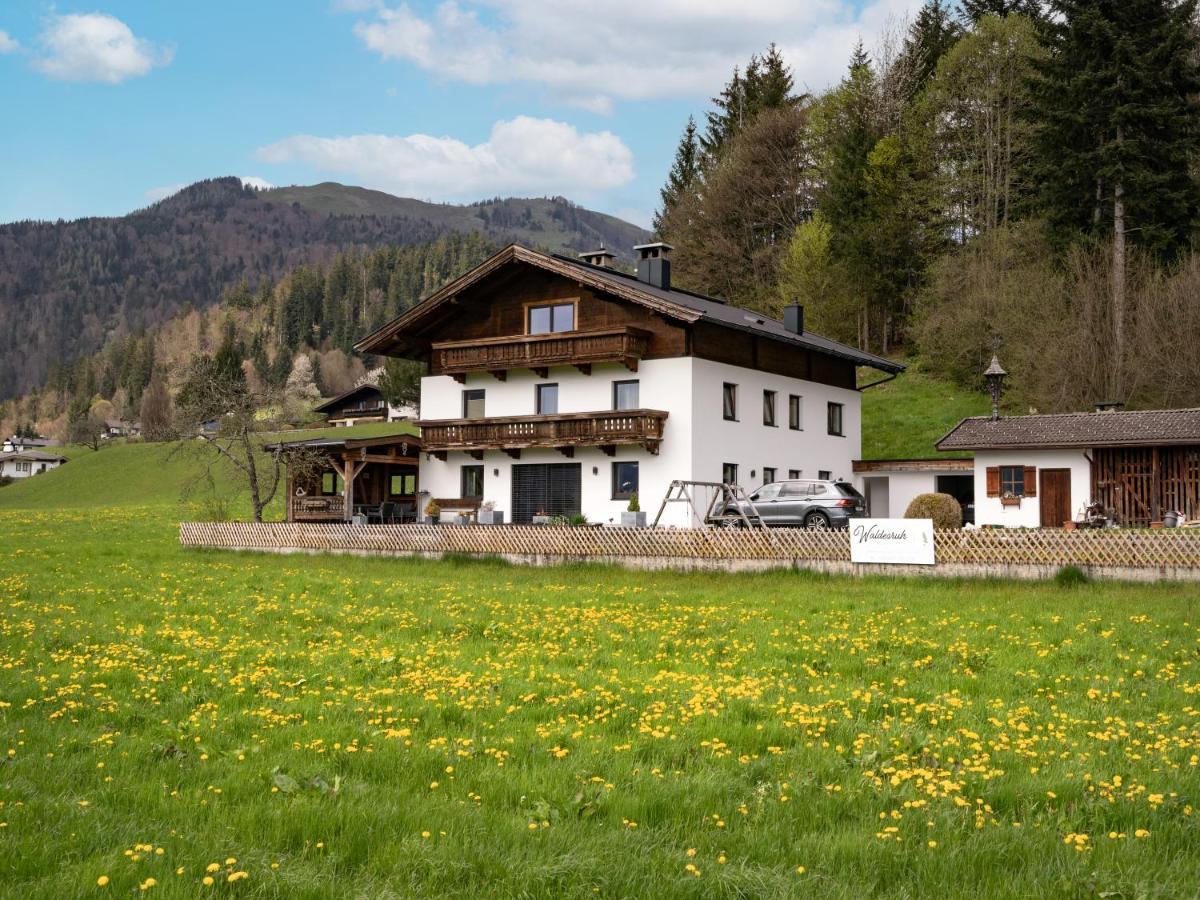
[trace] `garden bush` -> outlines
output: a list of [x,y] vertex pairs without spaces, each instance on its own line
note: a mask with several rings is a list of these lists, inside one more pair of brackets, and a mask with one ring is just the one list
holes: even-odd
[[927,493],[916,496],[905,511],[905,518],[914,519],[932,519],[936,530],[960,529],[963,523],[961,506],[955,498],[947,494],[939,493]]

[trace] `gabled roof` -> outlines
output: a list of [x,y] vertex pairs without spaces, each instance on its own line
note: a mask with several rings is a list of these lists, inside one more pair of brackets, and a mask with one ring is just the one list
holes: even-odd
[[336,406],[343,401],[363,392],[372,391],[382,397],[382,393],[378,386],[369,382],[364,382],[314,407],[314,411],[323,412]]
[[558,255],[548,255],[515,245],[510,245],[442,288],[394,320],[355,344],[361,352],[384,354],[395,346],[398,336],[417,325],[462,292],[513,263],[521,263],[565,277],[585,286],[653,310],[665,316],[687,323],[705,321],[794,345],[890,373],[903,372],[904,365],[859,350],[810,332],[796,334],[786,329],[780,321],[745,309],[728,305],[717,299],[675,288],[667,290],[642,282],[632,275]]
[[39,462],[67,462],[66,458],[62,456],[34,450],[26,450],[0,454],[0,461],[15,460],[25,460]]
[[1029,449],[1052,449],[1200,444],[1200,408],[1185,409],[1045,414],[1000,418],[976,417],[966,418],[936,444],[938,450]]

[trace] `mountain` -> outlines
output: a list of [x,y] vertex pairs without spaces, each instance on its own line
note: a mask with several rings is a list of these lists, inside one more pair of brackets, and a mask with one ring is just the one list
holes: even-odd
[[634,225],[575,206],[565,199],[493,200],[462,207],[432,204],[334,184],[255,191],[232,177],[198,182],[149,207],[121,217],[84,219],[68,222],[22,222],[0,225],[0,400],[42,385],[52,365],[95,353],[111,341],[163,321],[189,308],[207,308],[242,281],[253,287],[306,263],[326,264],[345,249],[425,243],[447,233],[479,233],[495,243],[517,242],[569,252],[589,249],[600,242],[624,252],[647,235]]

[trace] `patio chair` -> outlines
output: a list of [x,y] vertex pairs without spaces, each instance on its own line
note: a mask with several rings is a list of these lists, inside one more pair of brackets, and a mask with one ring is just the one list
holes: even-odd
[[417,521],[416,502],[396,502],[395,520],[401,523]]
[[380,524],[391,523],[395,517],[397,504],[389,501],[381,504],[378,510],[378,521]]

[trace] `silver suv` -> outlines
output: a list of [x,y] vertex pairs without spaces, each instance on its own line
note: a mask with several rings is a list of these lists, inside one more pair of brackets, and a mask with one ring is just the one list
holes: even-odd
[[[864,496],[850,483],[837,481],[802,480],[791,480],[765,484],[750,495],[749,499],[766,526],[789,526],[815,529],[848,528],[852,518],[864,517],[866,505]],[[738,505],[742,505],[745,513],[750,514],[750,510],[742,504],[733,504],[726,509],[726,514],[735,513]]]

